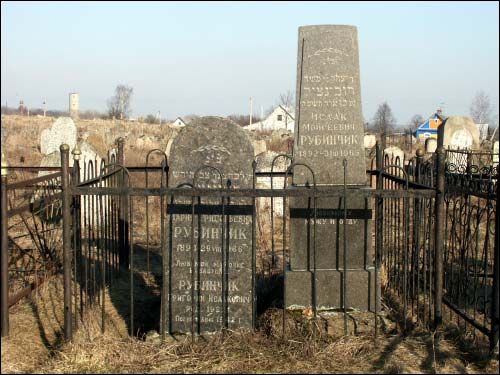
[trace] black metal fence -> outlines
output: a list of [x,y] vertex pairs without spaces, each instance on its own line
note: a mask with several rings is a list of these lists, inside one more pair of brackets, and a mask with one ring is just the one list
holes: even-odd
[[[107,298],[105,291],[116,275],[125,272],[129,272],[129,300],[126,315],[131,335],[137,333],[136,318],[144,312],[143,299],[134,289],[147,278],[159,291],[159,329],[162,337],[169,333],[172,316],[170,279],[175,261],[171,246],[172,234],[168,224],[177,210],[190,214],[193,221],[196,215],[216,215],[220,217],[221,243],[221,308],[219,312],[221,329],[228,328],[228,288],[229,272],[227,256],[230,248],[230,215],[249,215],[252,220],[251,259],[252,327],[255,327],[262,289],[281,278],[280,303],[283,315],[282,332],[285,336],[286,318],[284,280],[290,261],[288,199],[295,197],[310,198],[313,235],[311,245],[316,250],[316,224],[319,217],[328,213],[317,208],[317,201],[326,198],[339,198],[345,204],[340,209],[344,231],[343,244],[339,245],[345,256],[349,241],[345,234],[348,211],[345,203],[365,199],[374,210],[373,252],[368,253],[366,265],[374,266],[377,301],[383,292],[399,303],[403,318],[403,329],[420,322],[435,327],[443,321],[443,304],[454,314],[488,336],[492,347],[498,342],[498,226],[495,215],[498,192],[498,170],[473,167],[473,157],[469,156],[464,173],[458,173],[453,163],[459,157],[439,148],[429,161],[420,153],[406,165],[402,161],[386,159],[377,144],[375,169],[366,172],[376,177],[376,189],[355,189],[345,186],[317,189],[314,183],[304,187],[290,186],[294,168],[305,165],[295,163],[290,155],[279,155],[290,163],[280,172],[274,171],[275,157],[270,172],[258,172],[253,164],[253,188],[234,190],[221,173],[221,187],[208,189],[197,187],[196,182],[185,186],[170,187],[168,181],[168,159],[159,149],[147,154],[145,167],[124,167],[123,141],[119,139],[117,159],[98,165],[89,163],[82,168],[76,156],[73,168],[69,170],[69,150],[61,148],[62,166],[56,177],[60,177],[63,243],[62,267],[65,281],[65,337],[69,340],[78,323],[77,314],[83,319],[87,305],[98,304],[102,311],[101,327],[104,331]],[[190,330],[193,335],[199,331],[199,321],[194,316],[198,310],[195,285],[199,278],[200,245],[194,246],[196,225],[191,222],[190,241],[190,267],[194,271],[198,265],[198,274],[191,272],[191,311]],[[2,293],[2,335],[8,334],[8,318]],[[349,311],[344,291],[343,304],[339,307],[343,313],[345,333]],[[161,166],[149,167],[149,157],[154,153],[161,155]],[[373,311],[374,331],[377,335],[380,307],[377,302]],[[268,212],[256,211],[262,199],[269,199],[271,204]],[[270,178],[271,187],[257,188],[258,179]],[[2,235],[2,256],[7,257],[4,242],[6,235]],[[315,281],[316,268],[313,261],[310,270]],[[217,204],[201,204],[208,199],[217,200]],[[179,198],[188,199],[189,203],[181,207]],[[237,199],[244,199],[251,203],[240,206]],[[280,203],[281,215],[275,211],[276,202]],[[266,216],[270,218],[269,223],[258,222]],[[317,314],[316,303],[313,297],[313,314]],[[140,268],[147,276],[137,277]],[[2,203],[2,222],[6,222],[3,207]],[[2,278],[9,274],[2,269]]]
[[7,168],[3,166],[1,181],[1,244],[1,309],[2,335],[6,335],[9,330],[8,309],[21,299],[27,296],[50,276],[61,271],[62,239],[61,168],[42,167],[38,168],[20,167]]
[[445,192],[444,253],[443,263],[444,271],[444,286],[443,302],[449,310],[449,317],[466,329],[471,327],[474,334],[478,331],[490,338],[490,346],[498,341],[498,294],[499,270],[498,223],[496,219],[498,195],[498,166],[494,168],[492,154],[446,150]]

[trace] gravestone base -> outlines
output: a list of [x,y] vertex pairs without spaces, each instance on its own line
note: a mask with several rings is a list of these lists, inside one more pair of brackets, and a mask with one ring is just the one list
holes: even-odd
[[[363,311],[375,311],[375,271],[374,268],[348,270],[346,276],[347,280],[346,290],[347,296],[347,308]],[[342,308],[343,276],[343,270],[316,270],[316,298],[317,310],[329,310]],[[305,270],[303,271],[286,271],[286,288],[285,292],[286,304],[286,308],[292,310],[311,308],[313,304],[312,297],[313,272]]]

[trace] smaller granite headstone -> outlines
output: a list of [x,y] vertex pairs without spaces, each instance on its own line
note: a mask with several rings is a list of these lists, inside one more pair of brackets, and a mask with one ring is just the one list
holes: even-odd
[[[169,332],[190,332],[193,312],[195,317],[196,331],[201,333],[219,331],[223,324],[223,272],[222,260],[223,248],[228,258],[224,262],[228,270],[227,283],[227,322],[229,329],[252,328],[252,200],[248,198],[232,198],[229,206],[225,204],[224,209],[226,213],[239,206],[239,210],[225,216],[224,223],[221,215],[223,207],[220,198],[206,197],[201,199],[199,211],[195,210],[194,227],[192,227],[191,198],[185,197],[176,197],[174,202],[169,201],[168,210],[172,269],[168,279],[170,292],[168,306]],[[203,117],[194,120],[181,129],[170,149],[169,166],[169,184],[174,187],[184,184],[193,184],[197,187],[208,188],[226,188],[227,179],[231,181],[230,188],[251,188],[253,184],[253,173],[252,164],[254,153],[251,142],[244,130],[232,121],[218,117]],[[195,253],[195,264],[192,270],[191,257],[193,249]],[[196,289],[192,309],[191,288]],[[214,168],[222,173],[222,183],[219,174]],[[198,172],[196,182],[194,180],[196,170]],[[193,285],[191,279],[195,272]]]

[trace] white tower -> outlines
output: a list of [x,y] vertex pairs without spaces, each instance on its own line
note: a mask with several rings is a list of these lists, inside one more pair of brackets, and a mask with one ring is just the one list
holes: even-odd
[[70,93],[69,96],[69,114],[72,119],[78,119],[79,117],[79,93]]

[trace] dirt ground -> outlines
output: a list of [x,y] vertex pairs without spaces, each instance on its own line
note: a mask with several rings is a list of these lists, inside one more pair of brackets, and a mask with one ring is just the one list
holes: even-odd
[[[315,332],[312,318],[300,313],[287,313],[286,338],[281,337],[282,309],[268,308],[259,318],[256,332],[229,332],[191,341],[190,336],[171,338],[162,343],[157,334],[150,332],[140,337],[130,337],[127,332],[127,312],[129,275],[125,271],[105,293],[105,334],[101,332],[101,309],[97,306],[86,310],[83,321],[79,319],[72,343],[64,343],[62,331],[63,325],[63,290],[61,277],[57,277],[44,284],[31,299],[26,299],[10,309],[10,337],[1,339],[1,373],[270,373],[499,373],[498,358],[488,359],[486,342],[479,337],[466,336],[455,326],[446,326],[437,333],[419,327],[403,335],[398,328],[396,317],[387,309],[376,340],[371,329],[357,330],[356,334],[343,336],[342,318],[333,323],[333,335],[329,326],[324,329],[318,324]],[[155,319],[158,294],[151,287],[155,280],[143,273],[136,278],[136,313],[143,322],[142,331],[148,332],[147,321]],[[139,254],[136,264],[140,267],[145,258]],[[158,271],[154,265],[153,273]]]

